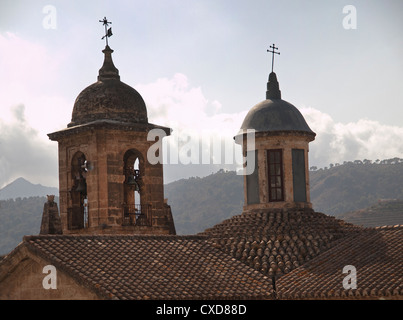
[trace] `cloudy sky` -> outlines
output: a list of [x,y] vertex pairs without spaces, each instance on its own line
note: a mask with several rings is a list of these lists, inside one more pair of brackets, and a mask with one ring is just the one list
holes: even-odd
[[[247,111],[265,98],[266,83],[271,67],[271,57],[266,51],[274,42],[282,54],[275,57],[274,70],[277,74],[283,99],[293,104],[302,112],[311,128],[318,134],[310,146],[310,165],[321,167],[346,160],[403,157],[403,2],[399,0],[332,1],[272,0],[223,0],[71,1],[1,0],[0,8],[0,187],[21,176],[33,182],[58,187],[57,166],[57,143],[49,140],[46,134],[65,128],[70,121],[74,101],[80,91],[95,81],[103,61],[103,26],[98,21],[105,16],[112,22],[113,35],[109,40],[115,65],[120,71],[121,80],[135,88],[143,97],[147,105],[150,122],[171,127],[177,137],[193,135],[208,141],[210,137],[230,140],[238,130]],[[179,167],[171,164],[165,167],[166,182],[189,176],[204,175],[226,165],[223,160],[214,166],[196,164]],[[350,10],[342,12],[346,4]]]

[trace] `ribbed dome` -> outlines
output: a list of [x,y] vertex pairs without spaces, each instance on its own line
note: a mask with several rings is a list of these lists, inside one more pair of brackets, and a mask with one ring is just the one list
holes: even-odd
[[111,55],[113,51],[108,45],[104,50],[105,58],[103,66],[99,71],[98,81],[84,89],[78,96],[75,101],[72,115],[72,119],[68,126],[71,127],[99,120],[112,120],[127,123],[148,123],[147,111],[146,106],[142,97],[135,89],[120,81],[119,70],[114,66]]
[[244,120],[241,129],[254,129],[258,132],[287,131],[294,131],[305,132],[315,134],[309,127],[299,110],[294,106],[288,102],[281,99],[281,93],[279,89],[279,86],[276,75],[273,71],[270,75],[267,86],[266,99],[256,105],[249,111]]

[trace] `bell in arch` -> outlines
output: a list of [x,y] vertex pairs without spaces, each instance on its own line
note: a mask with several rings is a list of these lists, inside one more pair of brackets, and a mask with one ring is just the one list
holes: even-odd
[[132,186],[133,186],[135,191],[140,191],[139,188],[139,186],[134,175],[129,175],[127,181],[127,185]]
[[81,179],[80,179],[78,184],[76,188],[76,190],[77,192],[86,193],[86,186],[85,182]]

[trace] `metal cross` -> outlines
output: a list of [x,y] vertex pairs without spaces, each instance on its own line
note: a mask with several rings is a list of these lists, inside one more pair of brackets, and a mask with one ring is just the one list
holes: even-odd
[[269,47],[273,49],[271,52],[269,49],[266,51],[272,53],[272,71],[273,73],[274,59],[274,54],[276,54],[280,55],[280,52],[276,52],[274,51],[279,49],[276,47],[275,46],[274,42],[272,46]]
[[106,44],[108,47],[108,37],[112,36],[112,30],[111,28],[107,29],[108,25],[113,23],[109,21],[108,21],[106,17],[105,16],[103,20],[99,20],[99,22],[102,22],[105,27],[105,35],[100,39],[104,40],[102,39],[106,38]]

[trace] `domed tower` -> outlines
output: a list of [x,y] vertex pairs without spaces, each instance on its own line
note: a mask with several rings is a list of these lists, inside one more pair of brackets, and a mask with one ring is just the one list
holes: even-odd
[[156,141],[147,139],[150,130],[158,129],[168,136],[172,132],[170,128],[155,125],[148,122],[147,109],[143,99],[137,91],[120,80],[119,72],[112,60],[113,51],[107,44],[104,50],[104,62],[99,72],[98,81],[85,88],[75,100],[71,121],[67,128],[47,135],[52,140],[58,142],[59,154],[59,167],[60,213],[64,234],[73,233],[141,233],[174,234],[175,229],[170,208],[164,201],[163,178],[163,168],[161,162],[153,164],[148,161],[147,152]]
[[[242,124],[241,129],[235,140],[242,145],[244,155],[253,154],[249,159],[254,159],[254,169],[252,173],[244,176],[244,190],[245,202],[244,211],[256,209],[275,208],[311,208],[309,188],[308,154],[309,148],[308,144],[315,139],[315,134],[309,127],[299,110],[287,101],[281,99],[281,94],[276,74],[272,71],[269,75],[266,94],[266,99],[254,106],[247,114]],[[254,144],[248,146],[246,142],[246,132],[249,128],[255,130],[255,137]]]

